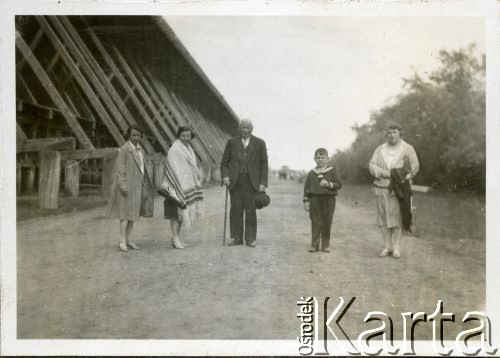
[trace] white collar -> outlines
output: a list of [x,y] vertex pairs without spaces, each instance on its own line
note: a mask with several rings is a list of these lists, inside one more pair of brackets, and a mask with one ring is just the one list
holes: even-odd
[[315,168],[312,170],[317,174],[323,174],[327,172],[332,169],[334,168],[331,167],[327,167],[323,168],[319,168],[321,169]]

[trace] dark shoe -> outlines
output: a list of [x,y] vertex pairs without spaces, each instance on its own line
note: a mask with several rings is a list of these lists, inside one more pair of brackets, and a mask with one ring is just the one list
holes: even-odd
[[322,251],[326,253],[330,253],[330,249],[328,248],[323,248]]
[[315,247],[311,247],[309,250],[309,252],[317,252],[319,249]]
[[256,246],[255,242],[252,241],[248,242],[247,240],[246,245],[250,247],[255,248]]
[[242,240],[234,239],[228,243],[227,246],[229,246],[242,245],[243,243],[243,241]]

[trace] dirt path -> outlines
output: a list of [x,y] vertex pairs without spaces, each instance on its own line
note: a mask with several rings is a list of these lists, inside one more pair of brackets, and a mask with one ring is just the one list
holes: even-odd
[[[331,253],[308,253],[310,223],[301,203],[301,185],[294,182],[273,182],[269,191],[272,201],[271,207],[258,212],[259,226],[257,247],[221,247],[224,189],[217,187],[206,190],[207,215],[186,237],[192,247],[184,250],[175,250],[171,248],[168,222],[159,218],[162,204],[157,200],[158,219],[142,219],[135,227],[136,240],[143,250],[120,253],[117,247],[118,222],[103,219],[104,208],[20,222],[18,226],[18,338],[103,338],[216,339],[295,339],[299,332],[296,301],[302,296],[331,297],[332,310],[340,297],[357,299],[342,321],[346,331],[354,337],[371,326],[362,322],[368,311],[384,311],[394,319],[396,339],[401,338],[402,326],[401,312],[416,311],[434,312],[437,300],[444,300],[445,311],[457,313],[457,320],[461,320],[465,311],[484,309],[485,293],[485,265],[484,242],[459,242],[438,238],[404,238],[403,259],[379,258],[377,254],[381,247],[381,239],[374,225],[374,213],[371,204],[362,206],[339,197],[334,221]],[[429,326],[415,332],[420,339],[431,338],[432,330]],[[462,326],[458,323],[445,328],[453,337]]]

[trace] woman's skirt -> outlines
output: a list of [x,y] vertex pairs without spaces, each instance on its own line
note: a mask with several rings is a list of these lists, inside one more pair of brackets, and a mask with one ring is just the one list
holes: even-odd
[[187,204],[185,209],[178,208],[175,204],[167,200],[164,200],[164,218],[167,219],[182,222],[185,228],[190,228],[197,219],[202,217],[204,213],[203,206],[203,202],[202,198],[200,198]]
[[376,186],[374,191],[376,196],[377,204],[377,225],[380,227],[386,226],[388,228],[402,228],[402,218],[399,203],[397,198],[394,193],[389,193],[389,189],[382,187],[378,187]]

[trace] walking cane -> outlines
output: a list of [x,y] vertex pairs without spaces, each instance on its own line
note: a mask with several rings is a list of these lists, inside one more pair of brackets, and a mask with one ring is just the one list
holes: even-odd
[[228,188],[226,185],[225,197],[225,201],[224,218],[224,224],[223,241],[223,246],[225,246],[226,234],[226,230],[227,214],[228,196]]

